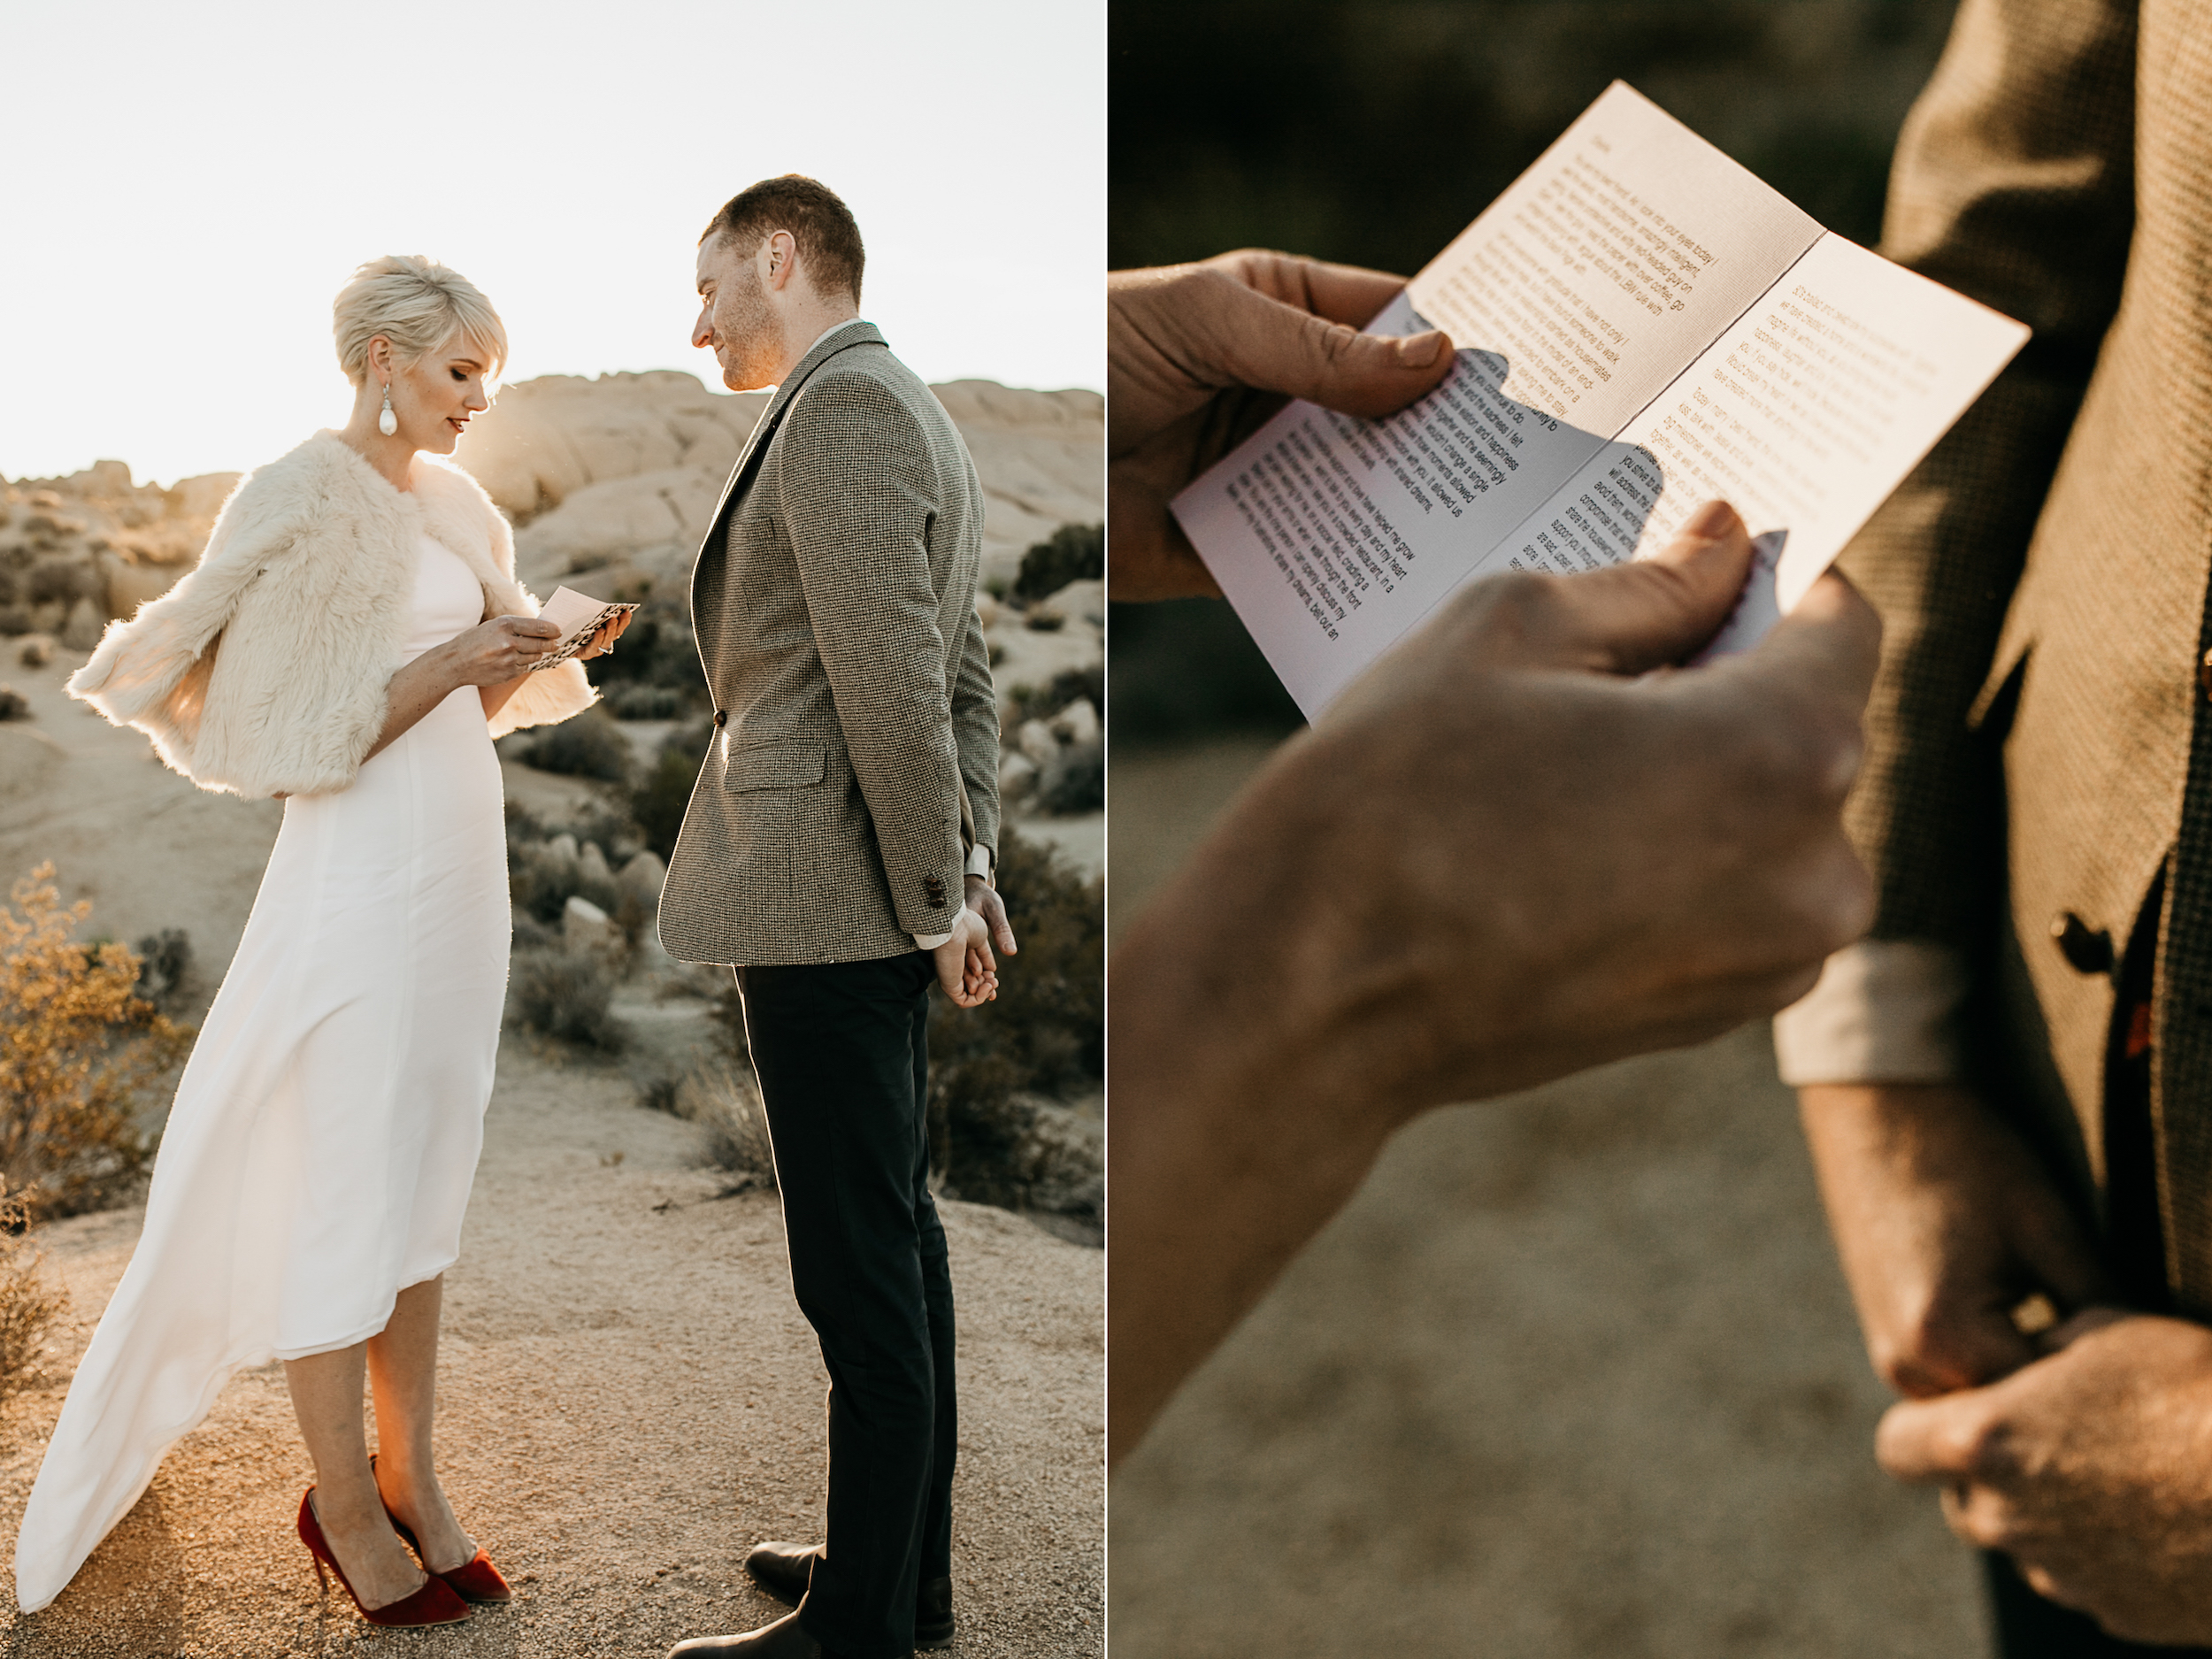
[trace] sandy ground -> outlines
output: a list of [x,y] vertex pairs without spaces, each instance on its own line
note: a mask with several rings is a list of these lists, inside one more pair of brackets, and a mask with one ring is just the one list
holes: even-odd
[[[1509,1101],[1432,1114],[1399,1138],[1361,1192],[1177,1400],[1111,1488],[1110,1620],[1114,1655],[1481,1655],[1499,1659],[1661,1655],[1965,1655],[1984,1650],[1974,1563],[1942,1527],[1932,1497],[1892,1486],[1872,1464],[1871,1433],[1886,1396],[1866,1366],[1786,1092],[1776,1081],[1765,1032],[1755,1027],[1698,1050],[1627,1063]],[[1125,918],[1266,751],[1266,744],[1227,742],[1180,752],[1116,751],[1111,811],[1116,909]]]
[[[518,1602],[440,1633],[373,1632],[342,1600],[323,1599],[292,1522],[310,1473],[277,1366],[234,1379],[207,1423],[173,1450],[148,1493],[54,1606],[32,1617],[0,1610],[0,1655],[334,1655],[362,1650],[511,1655],[656,1655],[683,1636],[750,1627],[780,1613],[739,1571],[755,1539],[819,1535],[826,1376],[790,1291],[777,1201],[759,1192],[723,1198],[724,1178],[701,1169],[696,1130],[641,1107],[624,1068],[581,1062],[511,1033],[505,1041],[460,1263],[449,1274],[441,1379],[442,1467],[464,1519],[520,1589]],[[955,1495],[956,1655],[1094,1655],[1102,1652],[1102,1257],[998,1210],[947,1204],[961,1328],[962,1463]],[[273,808],[201,795],[146,758],[142,741],[77,711],[58,690],[71,660],[4,675],[33,700],[36,720],[0,727],[0,866],[12,876],[53,856],[66,893],[96,897],[95,931],[128,939],[164,926],[189,927],[210,991],[238,939],[278,818]],[[128,1210],[57,1223],[38,1235],[73,1308],[56,1342],[52,1380],[0,1410],[0,1538],[12,1539],[69,1373],[128,1256],[141,1217]],[[703,1003],[617,1003],[651,1049],[696,1046]],[[580,786],[529,776],[543,810]]]

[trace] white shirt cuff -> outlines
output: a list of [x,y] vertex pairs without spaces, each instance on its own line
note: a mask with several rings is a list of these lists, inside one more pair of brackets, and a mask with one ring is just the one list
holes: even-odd
[[[988,881],[992,876],[993,850],[979,844],[972,849],[963,874],[980,877]],[[941,934],[928,935],[912,934],[918,949],[932,951],[949,941],[953,934],[949,931]]]
[[1824,1083],[1937,1083],[1960,1080],[1963,1069],[1956,1018],[1968,987],[1966,969],[1959,951],[1918,941],[1863,941],[1830,956],[1813,991],[1774,1018],[1774,1040],[1780,1079],[1792,1087]]

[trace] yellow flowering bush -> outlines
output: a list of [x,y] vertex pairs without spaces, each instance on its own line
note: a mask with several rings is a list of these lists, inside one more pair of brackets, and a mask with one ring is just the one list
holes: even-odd
[[68,1216],[128,1198],[152,1155],[152,1143],[136,1121],[136,1106],[185,1056],[193,1033],[174,1024],[135,994],[141,964],[135,954],[121,943],[81,944],[73,936],[92,911],[89,901],[61,904],[50,862],[13,885],[11,907],[0,909],[0,1175],[8,1188],[42,1216]]

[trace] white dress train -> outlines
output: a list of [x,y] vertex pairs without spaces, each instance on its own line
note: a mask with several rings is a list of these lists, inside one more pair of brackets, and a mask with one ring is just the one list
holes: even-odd
[[[19,1602],[28,1612],[50,1603],[143,1492],[168,1448],[201,1421],[238,1369],[346,1348],[381,1331],[401,1289],[439,1275],[455,1258],[493,1079],[511,933],[500,774],[476,687],[464,686],[368,763],[343,792],[290,800],[246,930],[181,1078],[151,1180],[142,1237],[77,1371],[27,1505],[15,1551]],[[479,623],[484,592],[457,555],[424,536],[405,662]]]

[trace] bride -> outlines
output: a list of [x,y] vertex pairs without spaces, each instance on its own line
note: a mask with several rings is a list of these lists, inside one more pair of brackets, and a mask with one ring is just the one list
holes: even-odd
[[[165,762],[207,789],[285,799],[284,819],[243,937],[181,1079],[151,1183],[142,1238],[76,1373],[26,1511],[15,1554],[19,1601],[27,1612],[49,1603],[145,1489],[166,1449],[203,1418],[233,1372],[280,1356],[316,1479],[302,1501],[297,1527],[320,1575],[328,1565],[373,1624],[448,1624],[510,1593],[450,1508],[434,1470],[432,1425],[442,1271],[455,1260],[493,1076],[511,938],[501,783],[493,736],[578,713],[594,696],[576,661],[532,670],[558,634],[513,579],[511,531],[480,487],[446,463],[507,351],[503,325],[483,295],[455,272],[418,257],[365,264],[334,302],[337,355],[356,391],[351,419],[249,475],[224,508],[197,568],[107,634],[68,688],[112,720],[146,732]],[[364,1372],[373,1394],[380,1455],[370,1457],[362,1404]],[[617,621],[581,654],[611,649]]]

